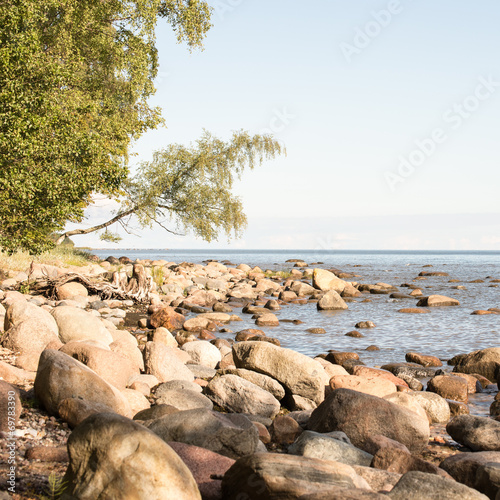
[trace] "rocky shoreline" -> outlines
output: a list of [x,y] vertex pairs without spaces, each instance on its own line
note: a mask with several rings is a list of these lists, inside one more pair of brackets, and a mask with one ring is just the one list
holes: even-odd
[[[346,310],[352,301],[367,300],[367,294],[391,294],[417,298],[416,307],[399,311],[408,314],[428,312],[430,307],[453,307],[458,300],[438,295],[425,296],[415,283],[408,294],[387,283],[359,284],[353,275],[337,270],[324,270],[295,260],[286,273],[211,261],[204,265],[158,261],[131,261],[123,256],[73,270],[39,264],[0,283],[1,348],[0,353],[0,471],[14,481],[0,484],[0,498],[53,498],[295,499],[378,498],[500,498],[500,346],[456,355],[447,367],[431,353],[407,352],[406,358],[377,368],[365,366],[357,353],[331,350],[313,358],[284,347],[266,330],[281,323],[275,312],[292,304],[315,303],[318,310]],[[490,418],[470,414],[469,396],[477,392],[485,393],[490,401]],[[50,297],[33,294],[35,279],[53,279]],[[111,289],[85,286],[89,281],[114,284],[120,298],[103,298]],[[256,328],[238,329],[238,321],[251,315]],[[358,324],[349,336],[360,336],[360,329],[373,327],[368,321]],[[63,280],[68,273],[87,277],[83,280]],[[475,314],[500,314],[500,310],[493,308]]]

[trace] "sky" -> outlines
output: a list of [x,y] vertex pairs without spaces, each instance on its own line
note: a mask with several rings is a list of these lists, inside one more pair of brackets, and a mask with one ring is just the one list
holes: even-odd
[[[151,159],[152,152],[172,143],[190,144],[206,129],[222,138],[229,138],[233,130],[245,129],[252,133],[270,132],[285,145],[288,154],[245,173],[234,189],[242,199],[249,226],[241,239],[228,243],[224,237],[210,245],[189,235],[176,237],[158,228],[128,235],[119,227],[110,228],[122,237],[121,248],[184,248],[313,249],[500,250],[499,160],[500,70],[498,61],[500,4],[497,0],[381,0],[317,0],[310,2],[291,0],[212,0],[214,25],[205,40],[205,50],[190,54],[185,45],[178,45],[168,24],[159,22],[157,36],[160,66],[152,105],[161,105],[167,127],[149,132],[135,143],[132,164]],[[109,203],[101,199],[88,213],[87,226],[109,219]],[[74,237],[75,244],[106,249],[118,246],[100,241],[95,235]]]

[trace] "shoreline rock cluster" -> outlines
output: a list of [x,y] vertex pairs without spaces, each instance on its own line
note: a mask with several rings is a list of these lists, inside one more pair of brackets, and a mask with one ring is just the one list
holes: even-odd
[[[280,346],[279,339],[268,337],[262,329],[280,323],[276,311],[290,303],[316,303],[317,310],[346,310],[350,301],[363,298],[364,294],[399,294],[398,289],[386,283],[362,284],[352,281],[355,276],[336,270],[293,268],[288,275],[216,262],[200,264],[136,261],[157,284],[147,304],[91,296],[81,283],[69,282],[57,288],[56,299],[14,291],[12,281],[2,283],[0,317],[3,359],[0,363],[0,409],[6,408],[8,394],[16,393],[16,430],[25,471],[40,462],[65,468],[61,483],[61,498],[228,499],[441,498],[500,499],[500,348],[495,346],[452,358],[453,373],[443,369],[441,360],[426,353],[407,352],[406,362],[395,362],[376,368],[365,366],[356,353],[331,350],[313,358]],[[112,258],[85,271],[100,276],[131,272],[131,261]],[[479,391],[491,395],[490,417],[469,415],[469,395]],[[436,295],[424,298],[415,286],[412,297],[419,299],[416,310],[457,305],[455,299]],[[234,342],[216,336],[237,324],[243,314],[252,315],[257,327],[234,332]],[[22,423],[35,407],[39,413],[40,430],[32,436]],[[62,439],[27,446],[53,431]],[[7,420],[0,421],[1,440],[8,439]],[[28,485],[24,484],[17,498],[30,498]],[[60,274],[65,270],[39,268],[34,272]],[[374,327],[368,320],[356,325],[357,329]],[[445,426],[450,439],[436,435]]]

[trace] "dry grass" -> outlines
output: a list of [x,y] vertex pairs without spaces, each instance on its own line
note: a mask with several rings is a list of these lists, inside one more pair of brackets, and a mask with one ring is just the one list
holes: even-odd
[[26,252],[17,252],[11,255],[0,251],[0,270],[4,272],[15,271],[27,271],[32,262],[52,265],[60,267],[71,266],[84,266],[90,264],[90,253],[84,250],[67,247],[57,247],[38,256],[33,256]]

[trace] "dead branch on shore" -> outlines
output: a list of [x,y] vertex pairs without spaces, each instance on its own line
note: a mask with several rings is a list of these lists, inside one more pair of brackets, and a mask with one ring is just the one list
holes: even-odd
[[[109,299],[131,300],[142,303],[149,300],[151,291],[153,290],[153,282],[152,278],[147,276],[143,265],[134,263],[132,277],[129,278],[125,271],[113,273],[111,282],[101,279],[93,278],[76,273],[69,273],[56,278],[44,277],[29,283],[29,293],[43,295],[50,299],[56,299],[58,294],[58,288],[67,283],[73,282],[77,282],[83,285],[88,291],[90,295],[98,295],[102,300]],[[18,284],[18,288],[26,287],[26,282]]]

